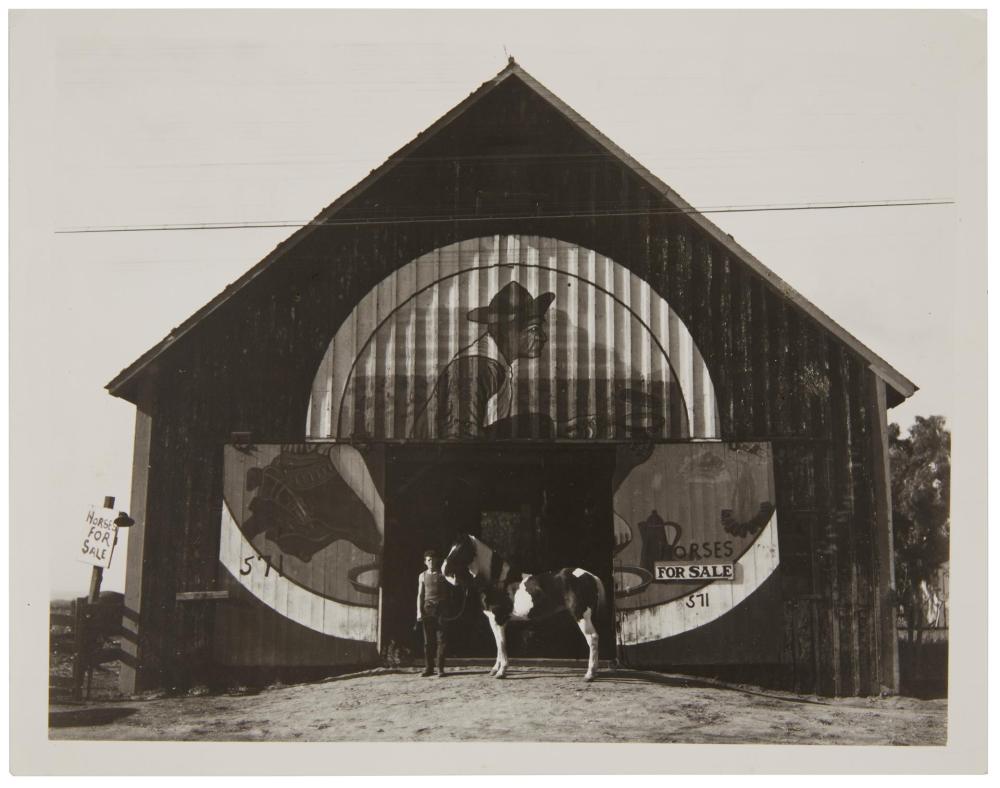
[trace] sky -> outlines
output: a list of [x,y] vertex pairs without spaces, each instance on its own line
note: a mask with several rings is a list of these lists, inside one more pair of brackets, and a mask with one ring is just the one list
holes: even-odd
[[[105,392],[105,384],[292,233],[293,228],[67,233],[70,229],[308,220],[506,65],[508,55],[697,208],[928,199],[950,201],[948,205],[710,214],[710,218],[776,273],[920,387],[916,395],[889,414],[906,428],[917,415],[942,414],[952,422],[963,377],[955,350],[986,342],[969,327],[980,302],[965,297],[984,280],[985,28],[984,17],[962,12],[89,12],[12,15],[12,490],[15,512],[30,512],[31,536],[48,556],[49,590],[56,595],[86,594],[91,568],[76,560],[88,507],[111,494],[128,510],[135,407]],[[123,589],[126,540],[121,540],[103,588]]]

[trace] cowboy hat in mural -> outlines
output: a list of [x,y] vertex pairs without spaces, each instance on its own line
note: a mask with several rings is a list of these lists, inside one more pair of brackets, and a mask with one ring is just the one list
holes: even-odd
[[543,319],[545,313],[555,298],[555,294],[551,292],[544,292],[535,299],[526,288],[516,282],[510,282],[495,294],[488,305],[471,310],[467,316],[468,320],[475,323],[500,325],[513,323],[524,324]]

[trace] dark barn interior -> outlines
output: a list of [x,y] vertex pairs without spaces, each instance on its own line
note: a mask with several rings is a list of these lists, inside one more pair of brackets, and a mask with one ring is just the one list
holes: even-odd
[[[584,568],[600,577],[609,591],[613,588],[611,573],[611,478],[615,453],[607,447],[546,448],[518,446],[499,448],[474,446],[426,447],[413,446],[393,449],[388,458],[387,537],[384,556],[382,642],[405,640],[412,635],[416,576],[424,549],[436,549],[442,556],[462,531],[483,539],[525,574],[566,567]],[[510,628],[509,651],[513,657],[583,658],[587,647],[570,615],[561,613],[557,619],[536,627],[524,624]],[[475,599],[463,607],[456,593],[457,620],[450,637],[454,656],[495,657],[494,639]],[[614,657],[613,621],[608,616],[601,624],[601,659]]]

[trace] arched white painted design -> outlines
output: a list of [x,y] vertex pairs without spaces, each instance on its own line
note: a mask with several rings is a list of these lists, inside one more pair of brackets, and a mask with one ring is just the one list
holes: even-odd
[[370,607],[361,607],[321,596],[313,590],[297,584],[271,567],[268,572],[268,562],[274,562],[274,556],[264,556],[245,538],[225,502],[223,506],[220,551],[220,561],[232,578],[259,600],[279,614],[301,625],[321,633],[349,640],[375,643],[377,636],[377,609]]
[[[495,432],[499,437],[628,439],[639,435],[657,438],[718,438],[718,405],[709,371],[682,320],[650,286],[619,264],[595,252],[554,239],[523,236],[489,236],[453,244],[420,257],[387,277],[361,300],[331,342],[315,376],[307,418],[306,437],[316,440],[443,439],[489,435],[490,428],[511,425],[509,433]],[[514,288],[543,306],[545,334],[538,355],[522,355],[493,340],[496,330],[488,321],[487,309],[499,309]],[[455,381],[472,366],[478,383],[462,386]],[[492,388],[477,402],[487,377]],[[454,420],[442,415],[445,410],[456,414]]]
[[[756,592],[779,565],[772,452],[768,443],[735,444],[695,443],[657,445],[645,456],[629,456],[634,449],[622,446],[618,458],[619,479],[614,498],[616,554],[613,561],[616,587],[616,604],[622,645],[635,645],[671,637],[704,625],[728,613]],[[733,564],[733,579],[683,581],[656,579],[656,563],[665,567]]]

